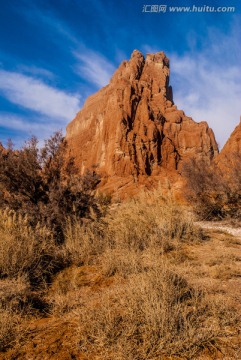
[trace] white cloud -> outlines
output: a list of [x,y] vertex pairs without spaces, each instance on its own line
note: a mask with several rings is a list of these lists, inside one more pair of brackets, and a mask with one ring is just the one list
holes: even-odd
[[35,130],[39,128],[39,125],[34,123],[29,123],[25,118],[21,118],[21,117],[14,114],[6,113],[7,114],[1,113],[0,114],[0,126],[10,129],[21,131],[29,131],[30,129],[31,128]]
[[15,130],[23,132],[30,134],[35,134],[40,131],[43,132],[49,133],[50,132],[45,130],[50,129],[52,129],[49,131],[56,129],[56,121],[48,121],[48,125],[46,128],[46,120],[40,117],[36,117],[36,116],[30,119],[26,117],[19,116],[15,114],[9,113],[1,113],[0,111],[0,126],[5,127],[5,128]]
[[[25,143],[23,142],[33,135],[37,136],[40,142],[40,145],[43,144],[44,139],[49,138],[55,131],[64,130],[65,126],[65,122],[58,122],[54,119],[47,119],[47,122],[45,117],[37,116],[26,117],[17,115],[12,113],[8,113],[0,112],[0,127],[4,127],[6,131],[13,135],[13,139],[14,145],[19,148]],[[6,145],[7,139],[12,137],[11,135],[7,136],[2,136],[0,140],[3,141],[3,144]]]
[[41,80],[15,72],[0,70],[0,93],[11,102],[44,115],[62,120],[70,121],[75,115],[81,107],[79,97],[76,95],[70,94],[48,85]]
[[23,65],[18,65],[18,70],[20,73],[24,73],[30,75],[40,78],[42,77],[48,79],[54,79],[55,77],[55,75],[50,71],[46,69],[38,67],[33,65],[29,66]]
[[171,62],[171,82],[174,92],[174,101],[180,109],[184,110],[188,116],[192,116],[195,121],[200,121],[205,120],[214,131],[218,144],[222,147],[229,137],[231,133],[239,122],[241,113],[240,100],[241,102],[241,75],[240,66],[236,59],[234,52],[241,52],[240,45],[233,41],[234,35],[225,36],[224,42],[221,41],[223,34],[213,32],[207,41],[210,45],[202,51],[191,52],[182,56],[174,54],[169,55]]
[[102,87],[108,84],[115,70],[115,66],[102,55],[94,51],[87,49],[80,52],[74,52],[75,57],[81,62],[76,66],[76,71],[80,77],[98,86],[98,87]]
[[172,83],[174,86],[174,100],[177,105],[197,121],[205,120],[213,129],[220,146],[222,147],[237,124],[238,124],[241,111],[240,107],[241,91],[241,74],[237,66],[229,66],[226,62],[222,67],[211,61],[208,67],[206,59],[203,55],[199,55],[191,60],[185,57],[172,56],[171,68],[175,79]]

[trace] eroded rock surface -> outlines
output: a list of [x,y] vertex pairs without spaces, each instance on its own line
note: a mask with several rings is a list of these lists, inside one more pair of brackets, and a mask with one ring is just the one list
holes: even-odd
[[239,161],[241,157],[241,119],[240,117],[240,122],[236,127],[230,136],[228,140],[224,146],[217,159],[217,162],[221,164],[228,164],[232,163],[235,157],[239,157]]
[[136,183],[142,183],[156,177],[160,178],[172,174],[178,174],[184,162],[191,157],[204,158],[208,163],[218,153],[218,149],[213,132],[208,126],[206,122],[197,123],[174,105],[172,93],[172,89],[169,85],[170,68],[168,59],[162,51],[155,54],[147,54],[146,58],[136,49],[132,54],[130,61],[123,61],[113,76],[109,84],[87,99],[82,109],[68,126],[66,136],[71,153],[75,158],[82,173],[93,165],[103,178],[102,184],[111,183],[110,188],[121,187],[125,184]]

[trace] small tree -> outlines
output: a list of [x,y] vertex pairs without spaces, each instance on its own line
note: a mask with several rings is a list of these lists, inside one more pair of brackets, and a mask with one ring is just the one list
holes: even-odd
[[55,235],[56,240],[63,241],[64,227],[67,216],[76,215],[78,218],[89,217],[91,208],[98,214],[98,209],[97,202],[94,196],[93,191],[98,183],[99,179],[95,172],[88,171],[84,176],[80,176],[72,158],[67,155],[67,144],[60,131],[56,133],[46,141],[43,147],[39,149],[37,139],[33,137],[19,150],[14,151],[11,142],[6,149],[0,146],[0,189],[1,205],[12,209],[28,216],[31,224],[35,226],[37,222],[48,226]]

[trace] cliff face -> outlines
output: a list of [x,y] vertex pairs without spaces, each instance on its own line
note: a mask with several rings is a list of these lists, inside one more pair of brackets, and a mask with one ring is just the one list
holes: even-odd
[[191,157],[203,158],[208,162],[217,155],[218,149],[213,132],[208,126],[206,122],[197,123],[176,107],[173,102],[172,89],[169,85],[169,61],[163,52],[152,54],[147,54],[146,58],[136,49],[132,54],[131,59],[123,62],[114,74],[109,84],[87,99],[82,110],[78,113],[76,117],[67,127],[66,137],[71,153],[75,158],[82,173],[87,169],[95,166],[97,172],[107,179],[113,180],[118,178],[131,180],[138,182],[148,178],[164,176],[168,173],[179,173],[184,162]]
[[241,119],[240,117],[240,122],[238,126],[235,129],[230,136],[228,140],[224,146],[217,159],[218,162],[229,161],[231,156],[240,155],[241,155]]
[[234,130],[230,136],[228,140],[219,154],[215,159],[215,162],[218,166],[223,174],[224,178],[226,178],[230,185],[238,179],[240,179],[240,173],[241,151],[241,117],[240,122],[238,126]]

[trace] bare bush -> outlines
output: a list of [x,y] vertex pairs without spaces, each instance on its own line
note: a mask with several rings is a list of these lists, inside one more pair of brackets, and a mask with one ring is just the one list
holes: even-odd
[[183,174],[186,178],[185,195],[194,207],[197,213],[203,218],[208,220],[218,218],[223,218],[228,216],[235,217],[239,217],[241,213],[241,159],[239,154],[230,154],[228,159],[227,159],[220,164],[214,162],[208,166],[206,162],[193,159],[183,166]]
[[7,149],[0,147],[0,204],[4,207],[10,208],[24,215],[27,215],[31,225],[35,226],[39,222],[50,229],[58,242],[63,242],[63,234],[66,216],[74,215],[80,218],[90,216],[90,207],[98,216],[99,210],[93,191],[99,181],[99,177],[93,172],[88,172],[82,177],[78,175],[78,171],[74,164],[74,159],[68,156],[67,151],[67,143],[63,138],[61,132],[57,132],[51,138],[47,140],[42,148],[38,148],[38,140],[34,137],[29,140],[21,150],[13,150],[11,143]]

